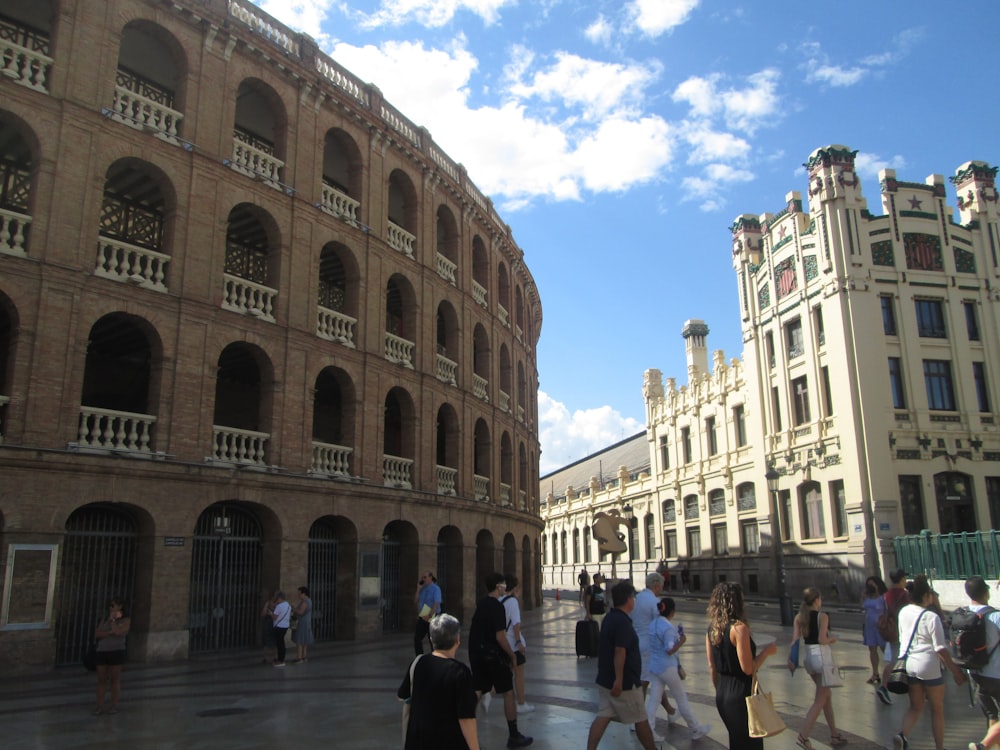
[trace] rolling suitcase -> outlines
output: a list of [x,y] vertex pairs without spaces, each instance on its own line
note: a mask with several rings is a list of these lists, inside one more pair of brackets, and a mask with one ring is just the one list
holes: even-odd
[[592,620],[583,620],[576,623],[576,653],[577,657],[582,657],[593,658],[598,656],[599,644],[599,627],[598,623]]

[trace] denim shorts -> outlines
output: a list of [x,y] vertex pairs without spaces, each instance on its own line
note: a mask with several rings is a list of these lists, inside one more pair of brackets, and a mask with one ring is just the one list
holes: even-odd
[[929,679],[922,679],[908,674],[907,679],[908,684],[913,685],[919,684],[927,687],[931,687],[944,685],[944,676],[942,675],[937,678]]

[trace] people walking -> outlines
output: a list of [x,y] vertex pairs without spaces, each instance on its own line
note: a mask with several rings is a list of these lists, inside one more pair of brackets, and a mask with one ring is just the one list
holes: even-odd
[[584,600],[583,604],[584,612],[584,619],[596,621],[600,627],[606,614],[606,592],[602,585],[604,581],[602,574],[596,572],[593,577],[593,582],[587,589],[584,595]]
[[417,609],[417,617],[414,630],[414,647],[415,655],[420,655],[424,653],[423,646],[424,640],[429,638],[429,624],[432,618],[441,612],[442,592],[432,571],[427,570],[423,573],[419,579],[417,591],[414,598]]
[[526,702],[525,691],[526,642],[522,630],[519,596],[520,590],[518,578],[511,573],[505,576],[507,586],[506,593],[500,600],[504,607],[507,621],[505,634],[515,659],[514,668],[514,691],[517,704],[516,709],[518,714],[529,713],[535,710],[534,706]]
[[830,646],[838,641],[831,631],[829,614],[821,611],[823,600],[818,588],[811,587],[804,590],[802,606],[794,622],[793,642],[801,637],[804,649],[804,668],[815,683],[814,700],[807,712],[797,739],[797,745],[805,750],[812,750],[810,735],[820,713],[824,714],[830,733],[829,745],[835,746],[846,744],[848,740],[837,730],[832,697],[832,687],[840,684]]
[[410,701],[410,710],[406,728],[404,750],[422,750],[429,747],[438,750],[479,750],[476,715],[476,699],[471,670],[455,658],[460,642],[460,625],[457,619],[446,613],[432,619],[428,627],[433,650],[429,656],[418,656],[407,672],[397,693],[398,698]]
[[505,716],[508,726],[507,748],[520,748],[532,744],[533,738],[523,735],[518,729],[512,670],[517,660],[506,638],[506,611],[498,601],[506,592],[506,582],[503,574],[491,573],[485,579],[487,593],[478,603],[471,622],[469,638],[469,657],[472,670],[474,688],[479,696],[484,698],[493,691],[503,696]]
[[[659,618],[658,603],[662,593],[664,580],[661,574],[655,572],[647,575],[645,581],[645,589],[636,595],[634,608],[631,614],[633,626],[638,636],[640,652],[642,662],[641,681],[644,701],[646,697],[651,678],[649,669],[651,657],[650,648],[650,626]],[[676,712],[662,689],[659,693],[659,700],[669,716]],[[662,738],[658,739],[655,730],[655,720],[651,717],[650,724],[656,742],[661,742]]]
[[[97,676],[96,699],[96,707],[93,711],[94,715],[117,714],[121,688],[121,672],[126,659],[126,641],[130,626],[130,619],[125,613],[123,600],[114,597],[108,604],[108,615],[98,623],[94,636],[97,640],[96,653],[96,670]],[[105,710],[105,696],[110,689],[110,704]]]
[[898,613],[909,601],[909,594],[906,589],[907,573],[901,569],[896,569],[890,573],[890,585],[884,596],[888,626],[887,634],[892,639],[887,641],[884,651],[884,666],[881,678],[881,683],[876,689],[876,694],[883,704],[889,705],[893,702],[891,696],[886,687],[895,659],[899,657],[898,626]]
[[746,619],[743,592],[739,584],[731,582],[721,582],[713,589],[708,606],[708,632],[706,636],[706,653],[712,681],[716,689],[716,706],[729,734],[729,750],[763,750],[763,739],[750,737],[746,699],[751,693],[754,674],[767,658],[777,652],[777,646],[773,641],[759,652],[752,638],[750,626]]
[[584,566],[578,575],[579,599],[582,606],[585,594],[590,584],[590,576],[586,568]]
[[588,750],[596,750],[611,720],[615,719],[623,724],[635,724],[636,737],[645,750],[655,750],[653,734],[646,715],[640,681],[642,665],[638,638],[630,616],[635,606],[635,590],[630,581],[621,581],[611,588],[613,608],[608,612],[601,629],[597,671],[598,711],[589,729],[587,745]]
[[707,735],[711,729],[711,725],[699,722],[692,711],[684,685],[679,673],[679,664],[678,651],[686,642],[687,636],[672,623],[676,613],[676,603],[671,597],[658,599],[658,616],[649,626],[650,657],[649,668],[650,677],[649,690],[646,699],[646,713],[650,726],[654,731],[654,742],[662,742],[664,738],[659,738],[655,732],[655,718],[657,706],[660,705],[660,697],[665,695],[664,688],[668,687],[677,704],[676,709],[685,720],[692,732],[692,739],[697,740]]
[[[987,750],[1000,741],[1000,612],[989,606],[990,592],[989,586],[981,576],[971,576],[965,583],[965,591],[970,600],[969,610],[981,618],[985,639],[985,662],[982,666],[970,669],[969,675],[976,685],[981,707],[990,725],[989,730],[980,743],[969,743],[969,750]],[[957,615],[956,611],[956,619],[953,623],[952,636],[956,637]]]
[[926,702],[931,704],[931,726],[936,750],[943,750],[944,734],[944,678],[942,672],[942,664],[949,669],[957,685],[965,684],[966,677],[952,659],[940,617],[928,608],[933,600],[931,588],[925,579],[913,580],[909,594],[911,602],[900,609],[898,619],[899,641],[903,649],[909,686],[909,707],[904,717],[900,732],[893,737],[894,750],[908,750],[908,735],[923,712]]
[[863,627],[863,643],[868,648],[871,667],[872,671],[867,683],[877,686],[881,684],[881,652],[885,651],[886,641],[878,631],[878,620],[886,610],[884,595],[887,590],[885,583],[878,576],[870,576],[865,580],[865,585],[860,603],[865,617]]
[[285,667],[286,647],[285,638],[290,625],[291,615],[291,606],[285,598],[284,592],[279,590],[275,593],[274,604],[272,610],[272,618],[276,651],[276,657],[273,663],[274,667]]
[[297,625],[292,634],[292,642],[296,644],[297,657],[294,663],[303,663],[307,661],[308,653],[308,647],[315,641],[311,625],[312,605],[308,587],[302,585],[298,590],[299,601],[293,610],[298,619]]

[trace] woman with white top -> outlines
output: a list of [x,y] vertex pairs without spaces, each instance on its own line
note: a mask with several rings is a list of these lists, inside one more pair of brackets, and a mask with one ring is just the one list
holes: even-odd
[[[649,662],[650,683],[646,701],[646,710],[650,728],[655,728],[656,710],[664,694],[664,688],[668,687],[676,702],[676,707],[692,731],[692,739],[696,740],[708,735],[712,725],[699,723],[690,706],[684,685],[679,675],[679,660],[677,653],[686,641],[686,636],[672,622],[677,610],[673,598],[665,597],[658,600],[658,616],[649,624],[650,664]],[[664,738],[654,732],[654,742],[663,742]]]
[[907,736],[923,712],[925,701],[931,704],[931,724],[936,750],[942,750],[944,739],[944,679],[942,671],[942,663],[950,670],[957,685],[962,685],[967,678],[952,659],[940,617],[928,608],[935,597],[926,579],[916,579],[910,586],[910,603],[900,609],[898,617],[899,642],[905,662],[909,686],[909,708],[904,717],[901,731],[893,737],[894,750],[908,750]]
[[284,667],[286,651],[285,637],[290,625],[291,607],[282,591],[278,591],[275,595],[273,611],[271,616],[274,626],[274,634],[276,646],[276,658],[273,664],[276,667]]
[[512,574],[505,575],[507,586],[506,595],[499,600],[504,606],[507,624],[506,637],[517,662],[513,666],[515,694],[517,702],[516,711],[520,714],[533,712],[536,708],[532,705],[525,702],[525,677],[526,643],[521,630],[521,617],[518,597],[519,591],[519,582],[516,576]]

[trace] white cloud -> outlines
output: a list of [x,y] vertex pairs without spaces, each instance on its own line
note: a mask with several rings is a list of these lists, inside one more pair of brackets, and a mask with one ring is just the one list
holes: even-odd
[[805,58],[801,66],[805,71],[807,83],[815,83],[837,87],[853,86],[870,76],[879,74],[882,69],[903,59],[922,38],[924,34],[923,28],[909,28],[894,36],[889,50],[864,56],[857,64],[845,65],[831,62],[828,54],[824,52],[819,42],[809,41],[802,44],[798,47]]
[[764,122],[779,114],[780,97],[777,91],[781,73],[773,68],[767,68],[747,77],[744,87],[723,87],[723,76],[717,73],[704,77],[691,77],[677,86],[672,95],[674,101],[685,102],[691,107],[692,115],[705,118],[721,117],[729,128],[740,130],[752,134]]
[[905,167],[906,163],[904,157],[900,155],[895,155],[890,159],[886,160],[875,154],[863,152],[859,152],[855,159],[855,166],[858,173],[863,177],[875,178],[880,170],[888,168],[893,169],[901,169]]
[[614,30],[612,24],[602,15],[601,15],[584,30],[584,36],[593,43],[597,44],[608,45],[611,41]]
[[633,185],[654,179],[672,160],[673,150],[670,126],[659,117],[651,116],[637,120],[614,118],[605,120],[595,132],[580,142],[575,155],[584,185],[592,191],[621,191]]
[[383,0],[380,8],[374,13],[363,17],[361,25],[366,28],[375,28],[385,26],[396,26],[412,21],[429,28],[437,28],[448,24],[459,11],[466,11],[479,16],[487,26],[496,23],[503,7],[516,4],[517,0]]
[[684,132],[684,139],[693,147],[688,156],[688,163],[700,163],[723,160],[729,160],[741,161],[747,157],[751,148],[747,141],[730,133],[717,131],[705,126],[701,122]]
[[626,418],[608,405],[571,413],[563,403],[556,401],[543,391],[538,392],[538,406],[540,430],[539,435],[541,447],[540,474],[544,475],[614,444],[643,430],[645,425],[632,418]]
[[755,177],[754,173],[745,169],[740,169],[724,163],[713,163],[707,165],[704,170],[704,176],[693,176],[683,179],[682,185],[686,192],[683,201],[696,202],[701,211],[710,212],[722,209],[726,205],[723,197],[724,189],[731,184],[752,181]]
[[293,29],[304,32],[316,39],[321,39],[324,35],[321,29],[321,25],[334,5],[336,0],[255,0],[256,4],[263,10]]
[[637,30],[648,36],[656,37],[686,22],[691,13],[699,4],[700,0],[636,0],[627,6],[626,12]]
[[854,85],[864,78],[869,72],[867,68],[858,67],[844,68],[839,66],[819,64],[817,60],[811,60],[807,62],[807,71],[806,82],[814,82],[825,83],[835,87],[845,87]]

